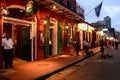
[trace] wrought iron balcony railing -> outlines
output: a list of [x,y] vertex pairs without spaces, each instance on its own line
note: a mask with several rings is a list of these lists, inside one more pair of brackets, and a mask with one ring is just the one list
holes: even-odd
[[75,1],[77,0],[52,0],[62,5],[68,9],[72,11],[83,18],[84,18],[84,8],[79,5],[80,4]]

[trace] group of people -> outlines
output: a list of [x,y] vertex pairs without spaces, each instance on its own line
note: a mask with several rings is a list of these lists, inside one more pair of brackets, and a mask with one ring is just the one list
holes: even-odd
[[112,47],[112,49],[115,49],[113,48],[118,49],[118,47],[119,41],[117,39],[113,41],[110,41],[109,43]]
[[105,46],[108,47],[108,45],[105,45],[105,41],[103,40],[101,40],[100,43],[100,48],[101,54],[101,58],[106,58],[104,59],[109,58],[113,58],[113,55],[109,54],[104,54],[104,50]]
[[10,36],[12,35],[8,33],[4,35],[3,36],[2,41],[3,53],[4,59],[5,69],[13,67],[13,48],[14,44]]
[[71,39],[70,43],[71,47],[71,52],[70,53],[72,56],[74,49],[76,52],[76,56],[79,56],[80,44],[80,42],[78,38],[75,42]]
[[[75,43],[73,41],[72,46],[73,46],[71,50],[72,50],[71,55],[73,51],[73,47],[74,48],[76,52],[76,56],[79,56],[80,46],[80,42],[78,38]],[[87,40],[84,40],[83,44],[83,48],[86,54],[86,56],[90,55],[90,50],[89,52],[90,44]],[[105,55],[104,54],[105,41],[102,39],[100,41],[100,48],[101,56]]]
[[[71,48],[71,53],[70,53],[71,55],[74,49],[76,52],[76,56],[79,56],[80,46],[80,39],[78,37],[78,40],[77,38],[75,42],[71,40],[72,50]],[[89,54],[90,43],[86,40],[84,40],[83,45],[83,47],[85,51],[86,55],[90,55]]]

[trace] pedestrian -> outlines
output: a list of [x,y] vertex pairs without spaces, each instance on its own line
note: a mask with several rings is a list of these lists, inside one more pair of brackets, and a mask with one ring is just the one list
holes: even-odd
[[115,41],[115,49],[118,49],[118,43],[119,45],[117,38]]
[[79,37],[76,41],[75,45],[76,55],[77,56],[79,56],[80,44],[80,42]]
[[13,67],[13,46],[14,44],[11,38],[10,39],[10,34],[6,34],[5,38],[2,39],[3,53],[5,66],[5,69]]
[[104,46],[105,44],[103,39],[101,39],[100,42],[100,47],[101,57],[105,56],[104,55]]
[[89,55],[89,49],[90,45],[88,41],[86,40],[84,40],[83,45],[86,55],[86,56]]
[[74,49],[74,42],[71,38],[70,40],[70,46],[71,48],[70,55],[73,55]]
[[112,49],[114,49],[114,41],[112,41],[111,46],[112,44]]

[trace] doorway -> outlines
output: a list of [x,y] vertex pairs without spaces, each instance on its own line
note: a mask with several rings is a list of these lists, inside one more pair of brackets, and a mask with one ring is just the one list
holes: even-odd
[[50,18],[50,44],[51,42],[50,47],[50,56],[53,56],[58,55],[57,51],[58,53],[57,49],[58,51],[57,47],[58,49],[57,45],[58,47],[57,40],[57,20],[53,18]]
[[[28,25],[27,27],[25,26],[20,27],[23,29],[21,29],[20,38],[20,44],[21,50],[19,50],[19,48],[18,46],[18,51],[21,51],[20,52],[21,56],[20,54],[21,59],[29,61],[31,60],[31,45],[30,32],[30,27]],[[18,38],[19,40],[19,37]]]
[[[14,52],[15,59],[16,58],[18,58],[22,60],[28,61],[32,61],[34,56],[33,57],[33,52],[35,55],[35,51],[33,51],[33,47],[32,46],[36,44],[34,43],[33,45],[33,40],[31,36],[32,34],[31,29],[32,31],[32,26],[33,22],[22,20],[8,17],[4,17],[3,20],[3,33],[11,33],[11,37],[15,45]],[[34,48],[36,48],[35,46]]]
[[50,28],[50,42],[49,40],[50,47],[50,51],[49,55],[52,56],[53,54],[53,30],[54,29]]

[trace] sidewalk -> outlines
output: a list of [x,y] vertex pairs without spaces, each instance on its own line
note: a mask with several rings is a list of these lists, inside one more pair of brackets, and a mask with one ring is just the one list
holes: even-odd
[[[65,68],[78,62],[82,61],[87,58],[89,57],[82,56],[78,56],[64,55],[60,55],[60,56],[49,58],[43,60],[30,62],[25,64],[15,66],[14,68],[8,69],[7,70],[9,73],[4,74],[5,71],[5,70],[0,71],[0,80],[44,80],[45,77],[50,76],[50,75],[55,73]],[[94,52],[94,54],[98,52],[99,52],[99,47],[97,47],[90,50]],[[80,55],[82,52],[81,50]],[[1,74],[2,72],[3,74]]]

